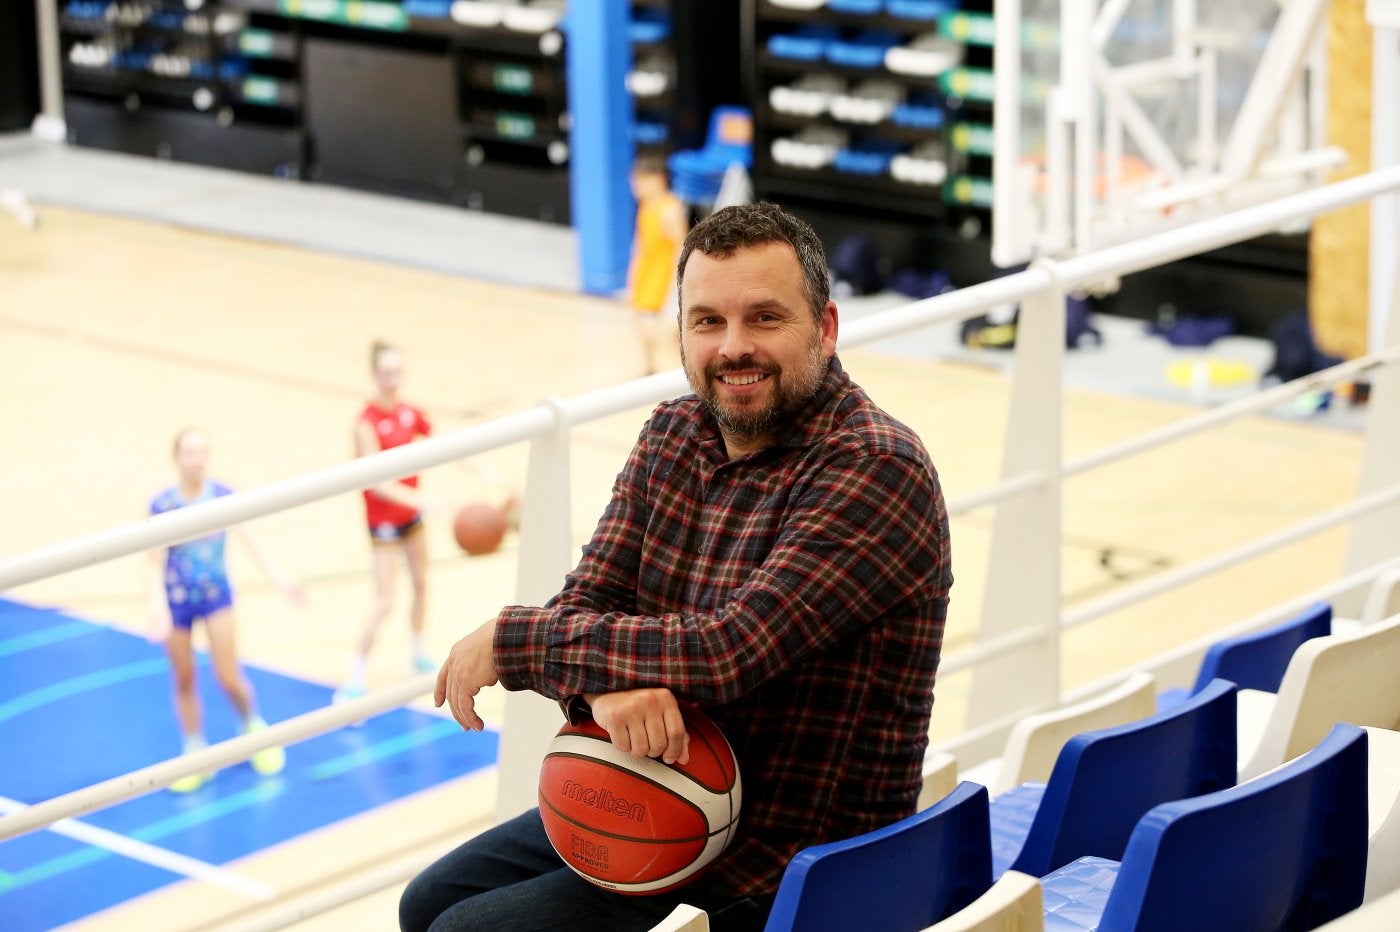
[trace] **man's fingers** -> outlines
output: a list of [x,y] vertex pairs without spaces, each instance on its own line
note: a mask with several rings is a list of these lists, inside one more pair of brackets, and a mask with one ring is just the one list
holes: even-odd
[[479,732],[483,730],[484,724],[474,709],[474,698],[469,695],[463,695],[454,690],[448,702],[454,718],[464,730]]
[[670,762],[668,734],[668,723],[664,716],[648,716],[645,722],[647,743],[646,754],[650,757],[662,757]]
[[688,738],[683,717],[678,706],[673,702],[665,709],[662,720],[663,737],[661,755],[665,763],[687,762],[681,758],[686,751]]
[[690,736],[688,732],[684,734],[682,751],[678,759],[678,763],[685,765],[689,763],[689,756]]
[[629,742],[629,750],[632,755],[639,757],[650,756],[650,743],[646,727],[645,720],[633,720],[628,730]]
[[435,707],[441,707],[447,695],[447,690],[449,661],[444,661],[439,670],[434,691],[434,699]]

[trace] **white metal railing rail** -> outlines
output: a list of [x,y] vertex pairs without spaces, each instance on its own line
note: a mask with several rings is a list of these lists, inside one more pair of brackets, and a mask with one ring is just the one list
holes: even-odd
[[1266,410],[1312,391],[1317,391],[1370,372],[1382,366],[1400,361],[1400,346],[1394,346],[1258,392],[1248,397],[1221,405],[1153,430],[1145,431],[1124,441],[1095,450],[1065,462],[1062,475],[1072,476],[1223,424],[1253,413]]
[[1197,562],[1160,573],[1136,585],[1127,587],[1063,614],[1061,625],[1066,628],[1078,626],[1156,595],[1293,543],[1400,500],[1400,482],[1320,513]]
[[[1329,600],[1365,587],[1400,568],[1400,556],[1375,563],[1241,620],[1218,628],[1206,635],[1157,655],[1135,669],[1143,669],[1161,675],[1178,675],[1186,678],[1187,683],[1195,674],[1200,658],[1215,641],[1252,632],[1295,615],[1314,603]],[[1096,694],[1121,681],[1122,672],[1091,681],[1066,692],[1060,699],[1066,703],[1072,703]]]
[[[675,396],[685,385],[681,372],[673,371],[568,399],[550,399],[535,408],[454,432],[36,551],[0,560],[0,591],[113,558],[188,539],[224,527],[518,442],[555,443],[573,426]],[[1066,289],[1119,276],[1272,231],[1313,216],[1400,189],[1400,165],[1078,257],[1035,263],[1025,271],[843,324],[841,347],[857,346],[938,323],[962,320],[1007,302],[1062,302]],[[183,775],[243,760],[262,747],[294,743],[411,701],[432,689],[432,674],[425,675],[352,701],[280,722],[255,735],[243,736],[0,817],[0,840],[164,786]],[[953,513],[1052,493],[1057,510],[1060,479],[1263,408],[1312,387],[1395,361],[1400,352],[1393,348],[1151,433],[1151,443],[1133,440],[1045,469],[1024,469],[949,503]],[[1115,607],[1213,570],[1206,563],[1237,562],[1400,498],[1400,485],[1377,491],[1231,552],[1169,574],[1165,585],[1151,581],[1113,597]],[[1056,605],[1052,626],[985,635],[979,644],[948,654],[941,672],[975,669],[983,662],[1054,639],[1061,624],[1077,624],[1114,609],[1105,600],[1061,616]],[[540,579],[567,571],[543,537],[549,528],[531,521],[531,501],[539,493],[568,495],[546,484],[560,482],[532,459],[521,545],[522,580],[533,561]],[[968,734],[992,735],[1015,720],[1019,713],[994,715],[969,725]],[[534,782],[508,777],[503,745],[501,784]],[[1062,378],[1058,355],[1052,378]]]
[[[509,444],[536,438],[558,426],[572,426],[660,400],[684,385],[683,376],[675,370],[603,389],[397,448],[157,516],[133,524],[0,561],[0,591],[116,557],[186,540],[230,525],[389,480]],[[1025,299],[1057,284],[1066,289],[1123,275],[1275,230],[1301,219],[1359,202],[1400,187],[1400,166],[1396,166],[1075,258],[1056,261],[1040,260],[1029,269],[974,286],[919,301],[844,325],[841,346],[857,346],[938,323],[962,320],[1001,304]]]
[[437,673],[425,673],[402,682],[345,702],[321,708],[294,718],[271,724],[264,730],[239,736],[102,782],[28,807],[5,817],[0,839],[26,833],[60,819],[99,809],[161,788],[186,774],[214,770],[246,760],[263,747],[296,743],[310,737],[406,704],[432,691]]

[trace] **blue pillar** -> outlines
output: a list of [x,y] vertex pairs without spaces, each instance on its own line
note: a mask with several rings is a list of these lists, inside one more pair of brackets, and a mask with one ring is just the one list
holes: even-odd
[[567,77],[568,101],[571,116],[570,139],[571,214],[578,241],[583,290],[597,294],[611,294],[625,286],[636,210],[628,182],[634,149],[631,137],[632,106],[625,82],[631,58],[628,30],[630,7],[628,0],[589,0],[568,5]]

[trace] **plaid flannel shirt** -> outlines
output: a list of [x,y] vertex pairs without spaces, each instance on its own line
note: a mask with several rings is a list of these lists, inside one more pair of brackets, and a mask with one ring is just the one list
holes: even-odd
[[936,471],[916,434],[872,403],[834,359],[816,396],[771,447],[733,461],[702,401],[691,395],[657,407],[616,480],[609,506],[560,593],[544,607],[507,607],[497,619],[495,654],[500,681],[509,689],[531,689],[551,698],[659,686],[701,706],[722,729],[735,751],[744,783],[740,833],[699,884],[731,896],[772,893],[791,857],[804,847],[874,830],[915,811],[951,577],[947,518]]

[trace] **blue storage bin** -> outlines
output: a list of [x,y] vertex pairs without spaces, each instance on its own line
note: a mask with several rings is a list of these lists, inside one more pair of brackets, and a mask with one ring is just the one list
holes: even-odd
[[[247,58],[240,56],[225,58],[220,64],[218,70],[219,79],[225,81],[236,81],[246,76],[250,70],[249,62]],[[194,75],[193,65],[191,75]]]
[[929,100],[910,100],[896,106],[891,116],[891,121],[900,126],[921,129],[938,129],[945,123],[945,114],[941,106]]
[[74,19],[103,19],[107,8],[110,4],[110,0],[73,0],[64,6],[64,15]]
[[914,20],[936,21],[940,17],[958,9],[957,0],[886,0],[885,10],[893,16]]
[[669,11],[643,8],[633,11],[628,27],[628,39],[633,44],[648,44],[662,41],[670,36],[672,27]]
[[402,5],[404,12],[410,16],[428,19],[449,19],[452,4],[452,0],[404,0]]
[[767,45],[768,51],[775,56],[785,58],[806,61],[817,61],[825,56],[831,43],[840,37],[839,29],[823,24],[813,24],[800,27],[792,33],[775,34],[769,37]]
[[845,39],[837,38],[827,45],[826,58],[833,63],[858,68],[882,68],[886,51],[900,43],[901,38],[898,34],[884,30],[866,30],[853,37]]
[[838,12],[862,14],[873,14],[878,13],[884,0],[828,0],[827,5],[829,9]]
[[886,174],[894,156],[900,153],[903,147],[897,143],[880,140],[859,143],[837,153],[833,165],[837,171],[868,176]]
[[141,50],[124,50],[116,52],[112,60],[116,68],[123,70],[145,71],[148,67],[151,57],[149,53]]
[[639,145],[660,145],[666,141],[668,134],[666,124],[656,121],[639,121],[633,124],[632,136],[635,143]]
[[182,31],[184,24],[184,11],[168,10],[152,10],[148,15],[146,21],[152,27],[174,31]]

